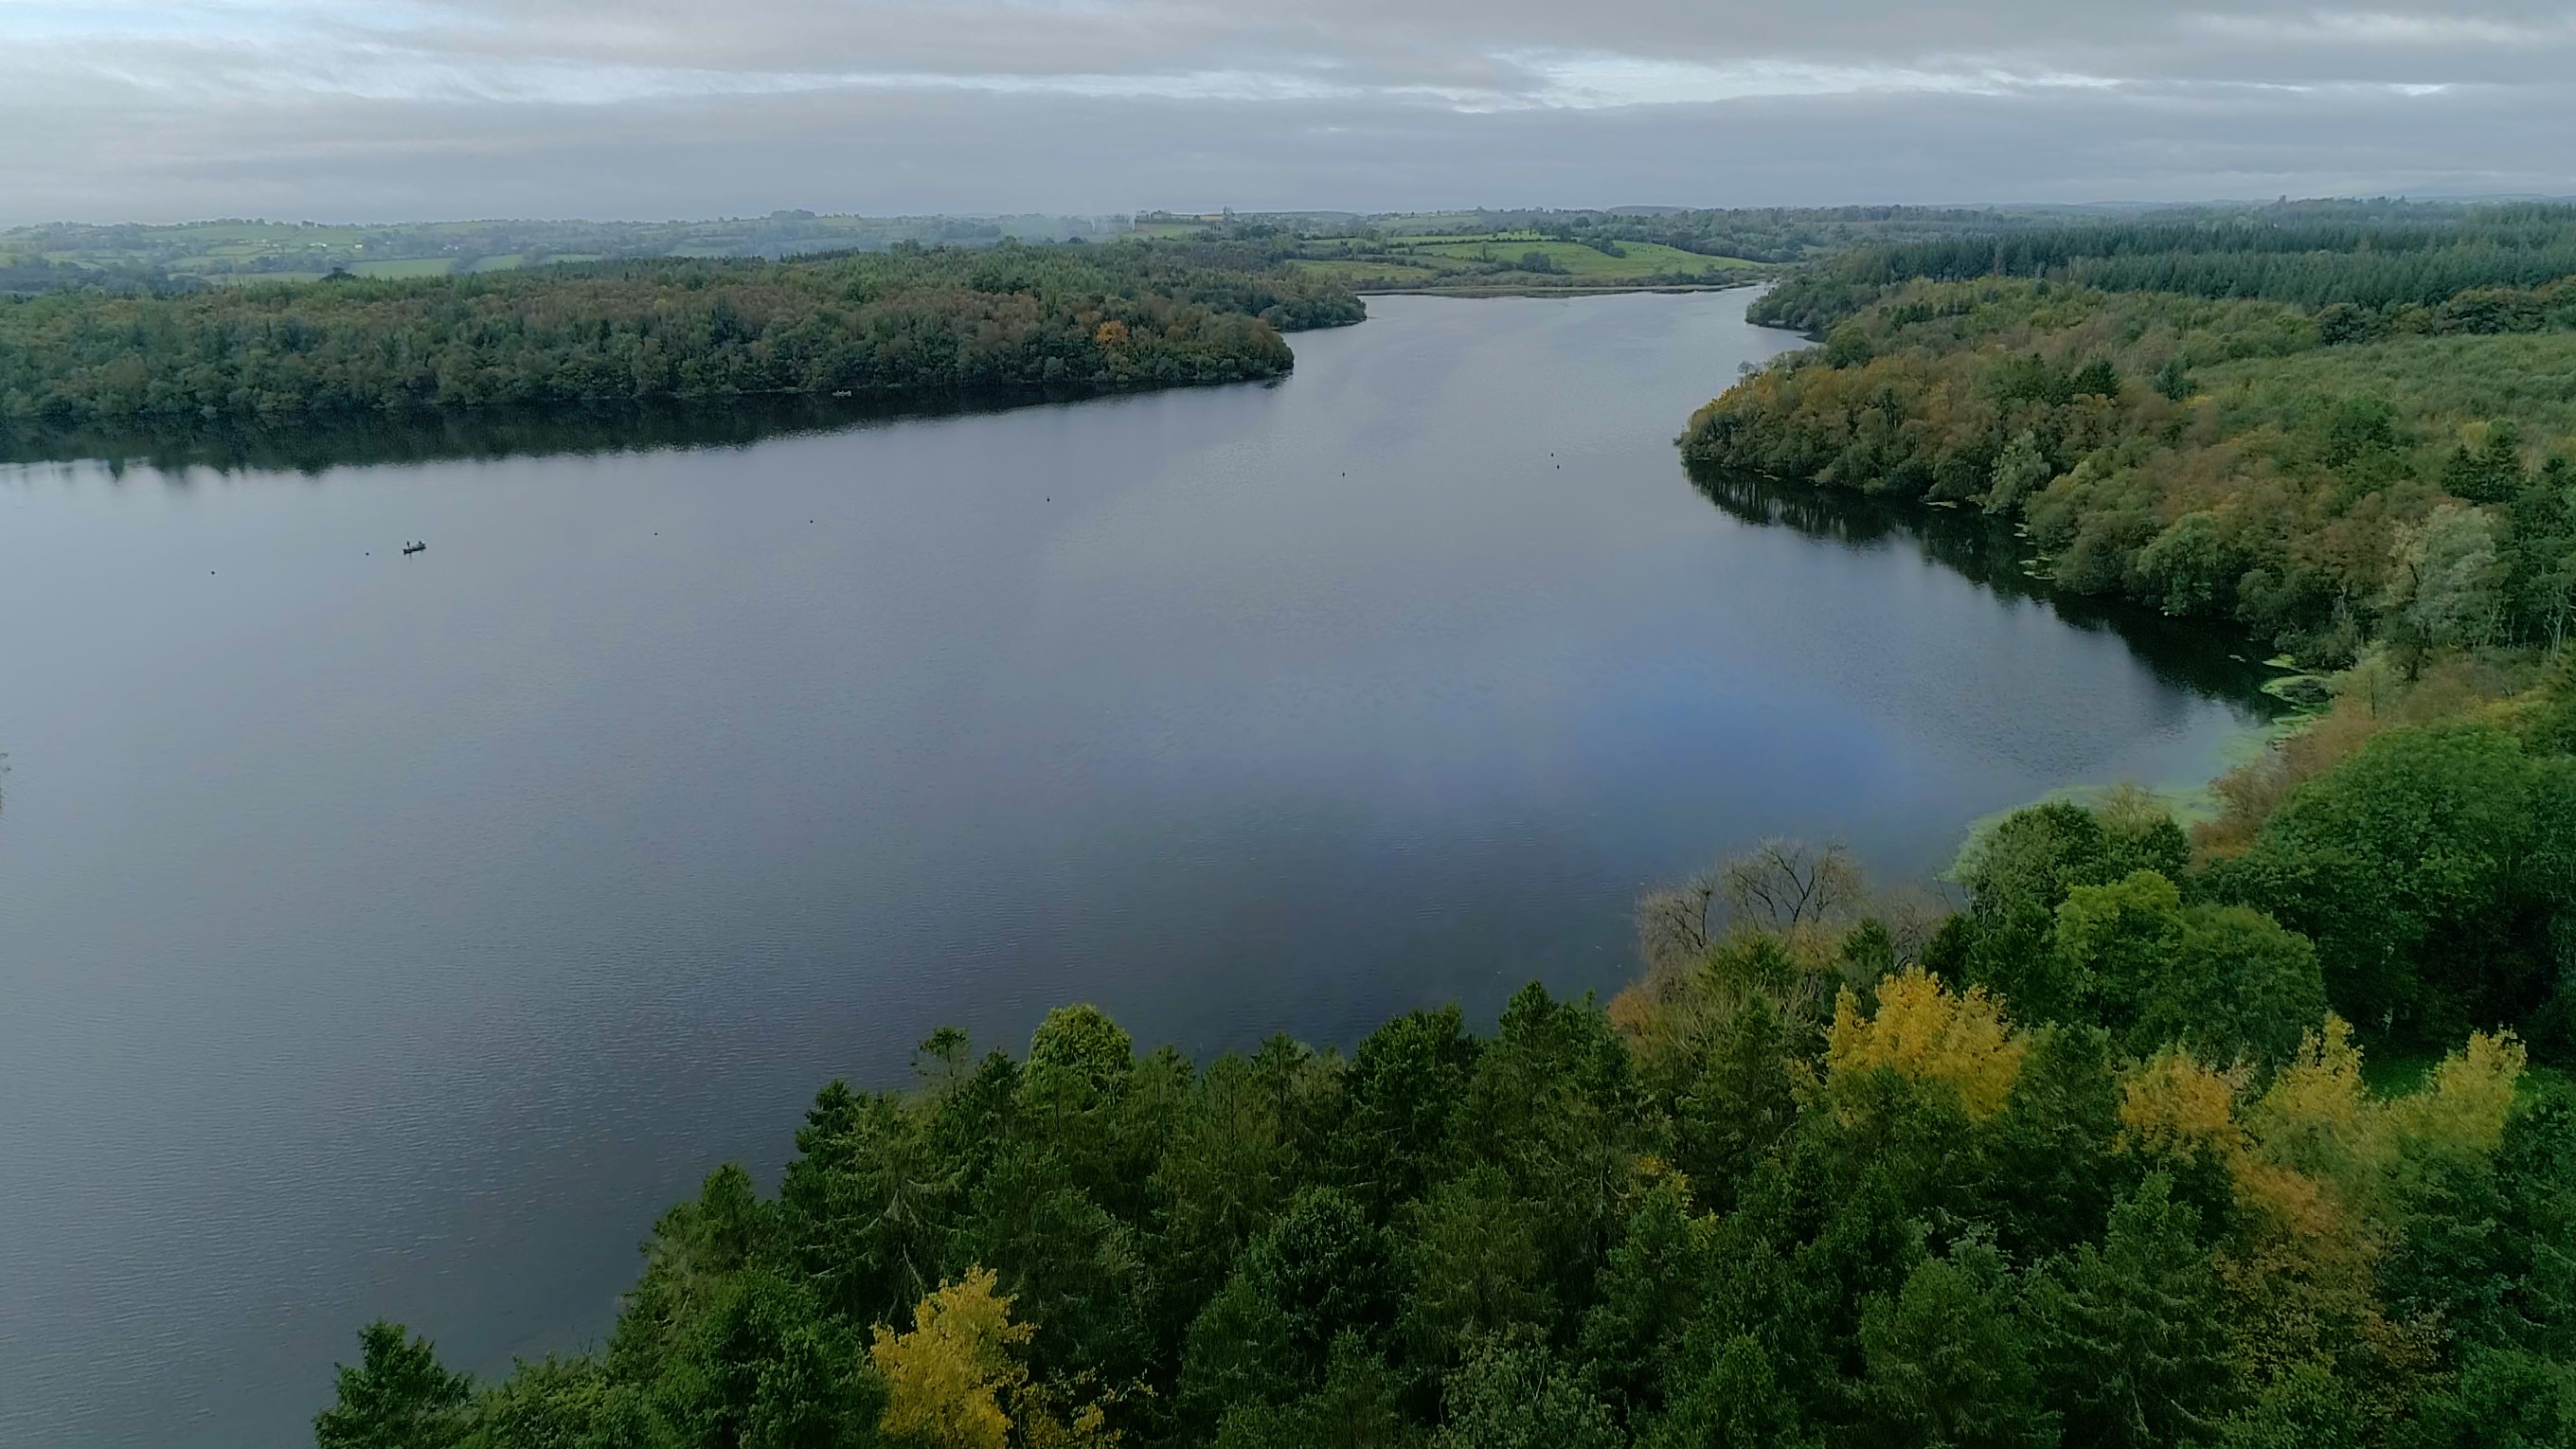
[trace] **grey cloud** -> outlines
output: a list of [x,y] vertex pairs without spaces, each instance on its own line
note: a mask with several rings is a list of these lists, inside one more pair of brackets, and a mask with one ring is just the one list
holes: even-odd
[[1999,0],[1949,6],[1689,4],[1319,0],[1290,14],[1245,0],[857,0],[734,0],[720,7],[658,0],[421,0],[372,8],[270,0],[187,6],[160,0],[0,0],[0,125],[27,143],[0,154],[0,204],[10,221],[59,216],[155,219],[222,213],[362,218],[473,214],[682,215],[800,205],[842,210],[1127,210],[1150,205],[1351,206],[2172,198],[2334,191],[2576,191],[2576,165],[2553,140],[2571,132],[2576,18],[2564,5],[2322,7],[2242,1],[2190,10]]

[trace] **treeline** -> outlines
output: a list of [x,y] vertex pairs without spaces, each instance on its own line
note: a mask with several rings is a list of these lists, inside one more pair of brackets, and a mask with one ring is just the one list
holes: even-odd
[[2466,292],[2529,293],[2576,273],[2576,206],[2532,203],[2473,207],[2393,204],[2151,215],[2121,222],[2001,229],[1852,249],[1767,300],[1756,320],[1818,332],[1906,281],[2004,277],[2053,280],[2112,291],[2158,291],[2200,297],[2274,300],[2314,308],[2340,303],[2394,331],[2501,331],[2576,326],[2576,291],[2558,287],[2537,305],[2556,319],[2486,315],[2474,304],[2438,312]]
[[129,264],[90,266],[52,260],[47,257],[0,249],[0,296],[23,295],[66,289],[167,293],[193,290],[197,284],[186,278],[174,278],[157,269]]
[[[927,246],[1103,238],[1129,230],[1125,218],[1042,215],[865,217],[782,209],[762,217],[655,222],[513,219],[362,225],[269,222],[236,218],[170,225],[51,223],[0,230],[0,290],[48,290],[48,285],[115,285],[146,281],[181,290],[212,276],[289,272],[321,273],[353,262],[451,258],[465,271],[481,258],[537,264],[559,256],[573,260],[683,256],[792,256],[844,250],[878,250],[907,241]],[[21,277],[38,285],[12,285],[11,256],[38,266]]]
[[1219,244],[1138,243],[896,250],[782,262],[703,260],[626,261],[417,281],[343,280],[166,297],[78,293],[0,300],[0,430],[175,418],[244,419],[417,409],[800,393],[924,398],[1042,386],[1141,387],[1279,376],[1293,365],[1280,331],[1358,321],[1363,308],[1348,291],[1270,264],[1250,249]]
[[1604,210],[1514,209],[1359,217],[1298,214],[1245,214],[1206,224],[1210,235],[1244,239],[1295,238],[1312,243],[1345,240],[1379,245],[1421,235],[1506,238],[1526,234],[1602,247],[1612,256],[1622,241],[1655,243],[1707,256],[1777,263],[1799,262],[1865,245],[1956,236],[1985,236],[2002,229],[2052,224],[2053,214],[2010,210],[1905,206],[1852,206],[1824,208],[1631,208]]
[[[2576,369],[2576,334],[2566,330],[2576,286],[2563,278],[2537,289],[2559,330],[2526,335],[2427,329],[2335,342],[2353,303],[2321,309],[2003,280],[1899,284],[1848,317],[1828,306],[1829,340],[1748,377],[1693,416],[1682,445],[1696,466],[1982,510],[2022,528],[2033,568],[2074,593],[2127,597],[2177,615],[2231,619],[2310,663],[2340,664],[2373,640],[2395,645],[2411,663],[2440,648],[2560,641],[2576,608],[2576,491],[2566,452],[2576,437],[2576,399],[2554,382]],[[2473,290],[2417,311],[2436,318],[2462,316],[2494,295]],[[1775,313],[1818,295],[1791,283]]]
[[[2245,205],[2134,207],[2080,212],[2070,208],[1881,206],[1742,208],[1511,209],[1359,218],[1292,214],[1244,215],[1210,226],[1211,234],[1256,237],[1399,239],[1408,234],[1493,235],[1524,233],[1587,243],[1649,242],[1708,255],[1777,263],[1817,262],[1846,288],[1920,279],[1957,280],[1991,275],[2052,278],[2120,288],[2118,267],[2143,258],[2384,254],[2443,251],[2564,249],[2575,208],[2542,204],[2470,205],[2392,200],[2324,199]],[[2458,254],[2412,276],[2391,272],[2390,296],[2427,296],[2534,275],[2492,259],[2478,272],[2473,258]],[[2159,287],[2213,296],[2259,296],[2295,301],[2296,266],[2269,274],[2274,291],[2243,290],[2259,268],[2209,272],[2194,285]],[[2101,265],[2103,280],[2069,270]],[[2440,281],[2452,273],[2486,280]]]
[[1612,212],[1534,217],[1533,226],[1574,240],[1633,241],[1656,243],[1695,253],[1775,263],[1792,263],[1868,245],[1966,235],[1982,235],[2039,223],[2038,217],[1995,210],[1901,206],[1855,206],[1830,208],[1742,208]]
[[1944,918],[1870,892],[1841,852],[1774,845],[1643,903],[1644,978],[1605,1009],[1526,988],[1481,1038],[1450,1008],[1395,1019],[1343,1057],[1280,1040],[1197,1067],[1168,1050],[1143,1055],[1097,1010],[1054,1012],[1018,1059],[933,1034],[910,1090],[819,1093],[774,1198],[729,1166],[659,1222],[607,1343],[476,1387],[396,1326],[373,1326],[316,1428],[321,1449],[385,1446],[1420,1446],[1425,1449],[1888,1445],[2431,1449],[2576,1443],[2576,1091],[2529,1060],[2576,1059],[2566,954],[2576,899],[2576,727],[2565,684],[2418,728],[2353,683],[2321,743],[2263,766],[2200,845],[2140,795],[2016,813],[1962,857],[1966,909]]
[[739,447],[781,435],[836,431],[863,424],[1011,408],[1036,400],[1077,398],[1089,389],[1067,384],[1061,388],[938,396],[836,397],[821,394],[741,395],[686,400],[432,409],[385,413],[291,414],[251,420],[177,418],[112,421],[84,427],[0,430],[0,464],[98,458],[113,471],[136,465],[173,473],[188,469],[321,472],[336,468],[458,459],[534,458],[569,453],[604,455],[682,448]]

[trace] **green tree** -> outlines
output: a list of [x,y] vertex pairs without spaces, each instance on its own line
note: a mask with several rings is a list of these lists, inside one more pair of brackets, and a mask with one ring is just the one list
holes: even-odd
[[1335,1340],[1322,1387],[1284,1407],[1251,1400],[1228,1409],[1215,1441],[1216,1449],[1412,1449],[1427,1437],[1403,1413],[1400,1380],[1352,1334]]
[[2117,1175],[2112,1152],[2120,1130],[2118,1084],[2112,1069],[2110,1035],[2102,1029],[2060,1025],[2036,1030],[2010,1100],[1991,1125],[1982,1156],[1997,1183],[1989,1220],[2003,1249],[2017,1257],[2040,1258],[2096,1236],[2111,1203]]
[[1198,1077],[1159,1154],[1152,1177],[1154,1207],[1145,1245],[1158,1310],[1157,1340],[1174,1345],[1244,1251],[1264,1230],[1300,1183],[1326,1174],[1326,1143],[1347,1099],[1340,1063],[1276,1037],[1251,1058],[1227,1052]]
[[1332,1133],[1327,1149],[1335,1178],[1382,1215],[1391,1204],[1418,1197],[1436,1162],[1481,1051],[1480,1044],[1463,1030],[1463,1014],[1453,1006],[1399,1016],[1373,1031],[1355,1050],[1348,1075],[1348,1110]]
[[2223,615],[2232,608],[2237,582],[2247,570],[2247,561],[2237,547],[2233,532],[2216,513],[2204,509],[2183,515],[2165,528],[2137,557],[2136,568],[2163,613],[2176,616]]
[[2533,763],[2513,736],[2489,725],[2388,731],[2290,797],[2266,822],[2244,855],[2216,863],[2205,878],[2209,896],[2259,908],[2316,943],[2330,1005],[2356,1024],[2426,1042],[2454,1040],[2475,1023],[2517,1019],[2540,1004],[2555,983],[2553,938],[2573,878],[2570,779],[2557,761]]
[[1420,1370],[1446,1370],[1470,1337],[1496,1335],[1516,1325],[1541,1325],[1553,1315],[1554,1303],[1538,1229],[1501,1169],[1486,1163],[1440,1183],[1404,1213],[1398,1251],[1410,1285],[1399,1310],[1398,1331],[1407,1362]]
[[2506,576],[2492,516],[2480,508],[2439,504],[2420,522],[2399,529],[2393,543],[2393,568],[2379,607],[2397,624],[2397,638],[2415,659],[2425,650],[2482,644],[2492,640],[2501,624]]
[[2058,471],[2047,455],[2035,430],[2026,429],[2014,436],[1998,456],[1992,467],[1983,499],[1985,508],[2001,516],[2009,516],[2023,501],[2043,488]]
[[2218,1441],[2223,1449],[2358,1449],[2370,1440],[2370,1429],[2360,1409],[2364,1399],[2349,1385],[2339,1382],[2327,1364],[2304,1362],[2264,1389],[2259,1398],[2226,1421]]
[[378,1319],[360,1331],[361,1363],[337,1368],[336,1402],[316,1416],[314,1430],[317,1449],[445,1449],[462,1441],[468,1428],[472,1386],[469,1377],[444,1369],[428,1339],[409,1335],[402,1326]]
[[1992,1245],[1970,1239],[1954,1245],[1946,1258],[1927,1259],[1917,1265],[1898,1294],[1873,1296],[1864,1306],[1858,1335],[1867,1370],[1858,1392],[1872,1443],[1933,1449],[2032,1449],[2056,1443],[2054,1418],[2040,1403],[2037,1381],[2015,1312],[2017,1289]]
[[1288,1315],[1259,1291],[1247,1275],[1239,1273],[1230,1279],[1192,1323],[1180,1367],[1177,1400],[1182,1421],[1202,1434],[1236,1411],[1289,1404],[1306,1391],[1309,1383]]
[[2562,647],[2571,619],[2576,619],[2576,466],[2562,455],[2552,457],[2514,501],[2503,548],[2504,586],[2516,636],[2548,644],[2553,654]]
[[1715,1219],[1693,1217],[1679,1183],[1667,1177],[1650,1185],[1628,1220],[1623,1240],[1611,1252],[1600,1274],[1600,1301],[1586,1314],[1580,1336],[1581,1352],[1605,1398],[1631,1420],[1656,1412],[1681,1343],[1711,1306]]
[[2428,1397],[2402,1441],[2412,1449],[2566,1449],[2576,1445],[2576,1368],[2526,1352],[2509,1349],[2477,1349],[2467,1356],[2457,1388]]
[[2155,1172],[2113,1209],[2101,1245],[2087,1243],[2052,1263],[2030,1285],[2028,1303],[2045,1399],[2061,1415],[2069,1442],[2133,1449],[2208,1443],[2238,1397],[2235,1366],[2228,1354],[2225,1311],[2219,1284],[2208,1255],[2197,1240],[2198,1213],[2172,1199],[2169,1179]]
[[2444,489],[2458,499],[2477,504],[2510,503],[2521,492],[2527,478],[2521,462],[2519,434],[2510,422],[2490,427],[2485,439],[2477,445],[2461,444],[2448,459],[2441,474]]
[[836,1308],[867,1321],[901,1318],[947,1274],[946,1257],[973,1165],[943,1150],[933,1133],[938,1107],[890,1093],[861,1097],[837,1081],[822,1090],[797,1137],[799,1156],[787,1169],[779,1200],[781,1227],[802,1267]]
[[468,1449],[646,1449],[653,1444],[653,1421],[639,1386],[614,1380],[596,1359],[549,1359],[519,1363],[505,1381],[489,1390],[477,1404],[472,1429],[462,1442]]
[[1858,328],[1843,328],[1828,337],[1824,351],[1824,358],[1828,365],[1837,368],[1858,368],[1867,364],[1874,353],[1866,332]]
[[1320,1373],[1329,1347],[1347,1333],[1356,1333],[1364,1343],[1382,1337],[1390,1322],[1397,1292],[1382,1235],[1346,1194],[1324,1186],[1303,1190],[1243,1257],[1242,1270],[1253,1289],[1281,1312],[1291,1347]]
[[1789,1063],[1796,1054],[1786,1023],[1768,998],[1756,995],[1718,1027],[1702,1056],[1697,1078],[1676,1105],[1675,1158],[1703,1201],[1720,1208],[1732,1204],[1738,1184],[1790,1132],[1796,1114]]
[[1964,851],[1955,872],[1969,893],[1970,909],[1953,920],[1926,955],[1926,965],[1957,984],[1986,986],[2029,1020],[2060,1020],[2079,1010],[2085,983],[2069,976],[2062,958],[2053,950],[2056,910],[2071,887],[2116,879],[2110,838],[2094,814],[2069,803],[2056,802],[2012,813]]
[[1707,1371],[1674,1392],[1671,1411],[1652,1421],[1638,1440],[1643,1449],[1713,1449],[1717,1446],[1758,1446],[1762,1449],[1819,1449],[1824,1440],[1809,1429],[1797,1400],[1780,1382],[1771,1356],[1754,1336],[1738,1334],[1726,1342]]
[[[1631,1055],[1590,1000],[1558,1001],[1533,982],[1506,1004],[1496,1040],[1480,1053],[1453,1119],[1448,1150],[1480,1183],[1473,1197],[1501,1196],[1514,1205],[1504,1218],[1526,1224],[1542,1276],[1531,1286],[1557,1309],[1579,1310],[1593,1287],[1594,1269],[1611,1240],[1638,1140],[1639,1098]],[[1498,1190],[1480,1175],[1496,1167],[1504,1174]]]
[[2323,982],[2311,943],[2247,907],[2184,907],[2178,887],[2155,871],[2139,871],[2106,886],[2074,886],[2058,909],[2057,952],[2064,958],[2069,982],[2130,1054],[2144,1057],[2166,1043],[2184,1043],[2211,1060],[2230,1061],[2242,1055],[2264,1066],[2286,1059],[2326,1012]]
[[1608,1409],[1586,1391],[1577,1377],[1533,1332],[1521,1330],[1481,1339],[1446,1381],[1443,1396],[1444,1422],[1432,1441],[1436,1449],[1616,1449],[1621,1440]]

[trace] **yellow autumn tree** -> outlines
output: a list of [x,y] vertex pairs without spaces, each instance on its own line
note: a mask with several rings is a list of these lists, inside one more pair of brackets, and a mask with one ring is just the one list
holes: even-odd
[[882,1432],[899,1443],[947,1449],[1116,1449],[1122,1434],[1107,1425],[1107,1410],[1126,1396],[1126,1391],[1101,1391],[1087,1372],[1064,1385],[1033,1381],[1018,1357],[1037,1325],[1010,1320],[1011,1297],[998,1293],[994,1271],[971,1266],[962,1279],[944,1284],[916,1306],[914,1331],[900,1334],[878,1324],[869,1354],[888,1385],[888,1402],[879,1422]]
[[2393,1160],[2393,1142],[2386,1128],[2385,1113],[2362,1079],[2362,1058],[2347,1022],[2330,1013],[2319,1030],[2306,1034],[2298,1051],[2283,1065],[2264,1094],[2248,1109],[2248,1123],[2264,1159],[2329,1184],[2347,1205],[2360,1209],[2372,1204]]
[[1876,1015],[1863,1018],[1856,997],[1847,989],[1839,993],[1828,1043],[1827,1062],[1833,1072],[1885,1067],[1911,1080],[1955,1088],[1970,1117],[1983,1118],[2000,1110],[2011,1094],[2029,1043],[2003,1016],[2001,1003],[1979,986],[1955,995],[1919,967],[1910,967],[1879,985]]
[[[1112,1392],[1087,1402],[1077,1402],[1071,1394],[1033,1382],[1021,1390],[1018,1431],[1026,1449],[1116,1449],[1123,1436],[1106,1424],[1106,1408],[1123,1396]],[[1084,1389],[1091,1386],[1087,1375],[1075,1387]]]
[[2376,1295],[2376,1264],[2400,1224],[2407,1158],[2432,1153],[2492,1153],[2499,1143],[2523,1065],[2523,1048],[2509,1035],[2477,1034],[2433,1071],[2417,1091],[2387,1102],[2369,1092],[2348,1024],[2330,1015],[2258,1096],[2246,1098],[2246,1084],[2170,1048],[2134,1071],[2125,1084],[2121,1112],[2125,1148],[2171,1159],[2205,1158],[2224,1165],[2243,1218],[2217,1264],[2239,1306],[2239,1357],[2263,1373],[2281,1372],[2301,1362],[2352,1359],[2362,1381],[2398,1384],[2430,1360],[2420,1330],[2387,1320]]
[[2268,1376],[2298,1362],[2335,1357],[2337,1348],[2384,1336],[2371,1287],[2376,1244],[2365,1222],[2326,1181],[2300,1168],[2353,1159],[2365,1107],[2347,1036],[2331,1027],[2325,1035],[2310,1034],[2297,1059],[2277,1075],[2269,1092],[2249,1105],[2240,1101],[2249,1083],[2242,1073],[2222,1073],[2170,1046],[2131,1073],[2123,1088],[2121,1147],[2178,1164],[2197,1161],[2222,1167],[2242,1214],[2236,1231],[2216,1255],[2216,1267],[2238,1305],[2236,1355]]
[[2417,1091],[2388,1105],[2389,1126],[2402,1154],[2411,1155],[2434,1150],[2470,1151],[2483,1156],[2498,1150],[2527,1059],[2523,1044],[2509,1032],[2471,1034],[2462,1051],[2446,1056]]
[[2211,1154],[2227,1165],[2242,1197],[2260,1206],[2285,1173],[2297,1175],[2357,1215],[2378,1213],[2405,1157],[2430,1152],[2492,1153],[2498,1147],[2525,1064],[2525,1049],[2511,1033],[2473,1033],[2461,1050],[2448,1055],[2413,1093],[2383,1102],[2367,1088],[2349,1024],[2331,1014],[2274,1076],[2266,1090],[2237,1110],[2245,1079],[2216,1071],[2178,1049],[2168,1048],[2131,1073],[2125,1084],[2121,1116],[2126,1147],[2163,1155]]
[[898,1334],[878,1324],[869,1354],[887,1382],[889,1397],[879,1426],[889,1436],[943,1449],[1007,1449],[1013,1422],[1006,1407],[1028,1378],[1015,1353],[1034,1333],[1034,1325],[1009,1321],[1010,1297],[997,1293],[994,1271],[972,1266],[961,1280],[943,1285],[918,1304],[913,1332]]
[[2205,1065],[2180,1048],[2168,1046],[2131,1075],[2124,1084],[2120,1115],[2123,1147],[2156,1155],[2177,1158],[2207,1157],[2236,1170],[2248,1147],[2247,1133],[2233,1118],[2237,1082]]

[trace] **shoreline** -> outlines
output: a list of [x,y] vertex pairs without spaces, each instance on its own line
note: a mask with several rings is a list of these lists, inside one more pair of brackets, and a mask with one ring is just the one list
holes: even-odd
[[1737,281],[1713,283],[1611,283],[1596,285],[1543,286],[1523,284],[1484,286],[1431,287],[1353,287],[1354,292],[1362,297],[1381,296],[1518,297],[1544,298],[1573,295],[1605,295],[1639,293],[1685,294],[1737,290],[1769,281],[1768,275]]

